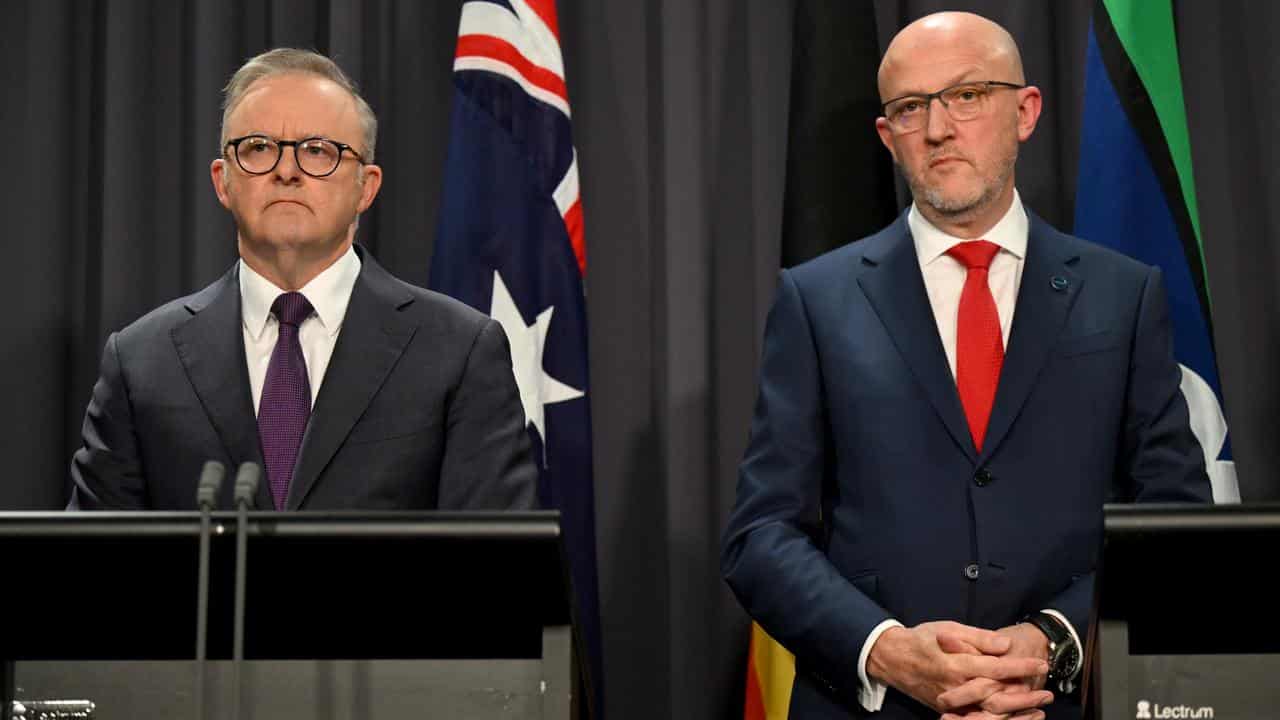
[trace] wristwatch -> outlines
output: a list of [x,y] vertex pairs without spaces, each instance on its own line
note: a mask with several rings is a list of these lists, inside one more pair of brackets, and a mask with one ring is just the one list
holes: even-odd
[[1048,639],[1049,647],[1047,683],[1064,692],[1071,692],[1071,682],[1079,668],[1081,657],[1080,649],[1068,627],[1059,618],[1042,611],[1029,615],[1024,621],[1037,627]]

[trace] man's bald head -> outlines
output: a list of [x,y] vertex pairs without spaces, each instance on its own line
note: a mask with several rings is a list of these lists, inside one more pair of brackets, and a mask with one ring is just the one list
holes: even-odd
[[974,62],[979,62],[992,70],[1003,71],[1003,77],[991,78],[1021,84],[1025,82],[1021,57],[1014,39],[1003,27],[988,19],[975,14],[963,12],[940,12],[923,17],[904,27],[891,41],[882,60],[878,74],[878,86],[882,101],[904,92],[931,91],[939,88],[902,88],[894,86],[903,68],[936,61],[955,62],[953,57],[940,57],[946,55],[971,56]]
[[1020,55],[1011,34],[992,21],[971,13],[945,12],[926,16],[902,29],[891,42],[881,63],[878,79],[881,102],[892,103],[876,121],[877,132],[911,188],[915,204],[925,218],[953,236],[971,238],[988,231],[1011,206],[1015,193],[1014,171],[1020,143],[1030,139],[1042,108],[1039,88],[1026,85]]

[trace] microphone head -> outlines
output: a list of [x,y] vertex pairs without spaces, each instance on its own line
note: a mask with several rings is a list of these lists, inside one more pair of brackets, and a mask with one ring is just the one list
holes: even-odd
[[197,507],[202,510],[215,509],[219,492],[226,473],[226,467],[221,463],[214,460],[208,460],[204,465],[199,479],[197,493]]
[[234,491],[234,499],[237,504],[243,503],[252,506],[260,481],[262,469],[253,462],[245,462],[240,465],[236,477]]

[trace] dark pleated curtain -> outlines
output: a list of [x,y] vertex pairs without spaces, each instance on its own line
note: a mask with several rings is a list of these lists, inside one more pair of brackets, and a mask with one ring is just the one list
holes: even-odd
[[[611,719],[740,717],[746,620],[718,577],[716,555],[754,400],[758,345],[778,269],[788,142],[793,0],[561,0],[560,16],[581,169],[589,261],[587,280],[607,714]],[[357,79],[380,119],[379,163],[385,168],[384,190],[361,224],[360,237],[390,270],[420,285],[427,277],[443,161],[458,1],[228,0],[20,0],[3,4],[6,31],[0,57],[7,102],[0,104],[5,271],[1,289],[4,389],[0,510],[58,508],[66,498],[68,464],[106,335],[160,303],[208,284],[234,260],[234,229],[209,187],[208,166],[217,151],[220,87],[243,59],[273,45],[307,46],[330,53]],[[1280,101],[1271,38],[1280,21],[1270,3],[1181,3],[1177,5],[1192,137],[1222,374],[1245,498],[1276,497],[1270,427],[1280,415],[1280,331],[1277,327],[1270,129]],[[1019,185],[1029,206],[1058,226],[1070,226],[1088,3],[993,1],[948,4],[985,13],[1010,28],[1021,44],[1029,77],[1046,92],[1045,114],[1018,167]],[[855,33],[873,26],[881,46],[902,24],[944,4],[909,0],[832,0]],[[875,73],[867,66],[811,69],[828,73]]]

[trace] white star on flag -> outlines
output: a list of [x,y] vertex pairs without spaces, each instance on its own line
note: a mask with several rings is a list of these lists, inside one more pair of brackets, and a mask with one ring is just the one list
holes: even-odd
[[543,406],[582,397],[584,393],[550,376],[542,367],[543,349],[555,306],[548,307],[538,314],[533,325],[527,326],[500,274],[495,270],[490,314],[505,330],[510,345],[514,373],[527,421],[535,426],[545,446],[547,440]]

